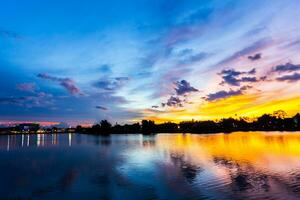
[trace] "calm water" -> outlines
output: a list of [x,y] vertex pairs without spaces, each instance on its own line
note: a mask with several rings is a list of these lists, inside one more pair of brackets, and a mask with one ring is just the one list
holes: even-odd
[[0,199],[285,199],[300,199],[300,133],[256,133],[217,134],[209,135],[175,134],[161,134],[153,136],[133,135],[113,135],[105,137],[77,134],[22,135],[0,136]]

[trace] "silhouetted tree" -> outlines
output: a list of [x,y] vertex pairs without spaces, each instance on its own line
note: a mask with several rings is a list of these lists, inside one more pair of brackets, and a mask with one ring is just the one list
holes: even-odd
[[156,132],[169,133],[173,133],[178,132],[178,125],[175,123],[168,122],[166,123],[156,125]]
[[92,126],[91,131],[93,134],[100,134],[101,128],[100,124],[96,124]]
[[148,134],[150,133],[154,133],[155,131],[155,122],[150,120],[142,120],[142,133]]
[[[141,124],[138,123],[121,125],[117,124],[116,123],[113,127],[107,120],[103,120],[96,124],[91,127],[85,127],[77,126],[75,131],[81,133],[102,134],[106,135],[112,133],[142,133],[146,134],[155,133],[174,133],[178,132],[185,133],[213,133],[222,132],[245,131],[300,131],[300,115],[299,113],[292,117],[287,117],[287,114],[283,110],[279,110],[271,114],[265,114],[261,116],[256,119],[251,121],[247,118],[225,118],[218,121],[206,120],[208,121],[183,121],[178,124],[170,122],[159,124],[155,124],[155,122],[151,120],[142,120]],[[14,127],[6,128],[0,128],[0,132],[20,132],[23,130],[19,125]],[[51,128],[46,129],[48,133],[53,132],[60,132],[64,129],[58,129],[56,126]],[[70,132],[74,132],[74,129],[66,129],[63,131]]]
[[101,130],[103,133],[109,133],[111,130],[112,125],[106,120],[103,120],[100,122]]

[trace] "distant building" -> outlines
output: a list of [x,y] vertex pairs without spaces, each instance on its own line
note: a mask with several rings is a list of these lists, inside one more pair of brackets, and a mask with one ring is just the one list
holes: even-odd
[[35,132],[39,130],[40,126],[39,124],[33,123],[23,123],[18,125],[17,126],[18,130],[24,132]]

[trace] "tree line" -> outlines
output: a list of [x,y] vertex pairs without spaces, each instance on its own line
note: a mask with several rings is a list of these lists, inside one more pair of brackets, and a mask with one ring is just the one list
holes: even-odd
[[299,113],[292,117],[287,117],[286,113],[280,110],[275,112],[272,114],[265,114],[253,120],[244,117],[238,118],[226,118],[216,121],[212,120],[200,121],[185,121],[178,123],[169,122],[158,124],[151,120],[142,120],[141,123],[126,124],[124,125],[117,124],[113,125],[106,120],[103,120],[96,124],[91,127],[85,128],[86,127],[77,126],[75,131],[81,133],[100,134],[121,133],[142,133],[146,134],[157,133],[211,133],[224,132],[247,131],[300,131],[300,115]]

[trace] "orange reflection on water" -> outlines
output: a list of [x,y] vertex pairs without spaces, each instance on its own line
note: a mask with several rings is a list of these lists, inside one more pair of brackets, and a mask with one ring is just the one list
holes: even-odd
[[185,156],[187,160],[195,164],[213,165],[216,158],[226,159],[226,160],[240,164],[245,164],[250,165],[257,170],[261,170],[275,172],[285,172],[300,167],[300,133],[283,133],[273,132],[269,133],[257,132],[238,132],[230,134],[221,134],[199,135],[188,134],[184,135],[157,135],[157,143],[160,147],[168,149],[171,154],[180,154]]

